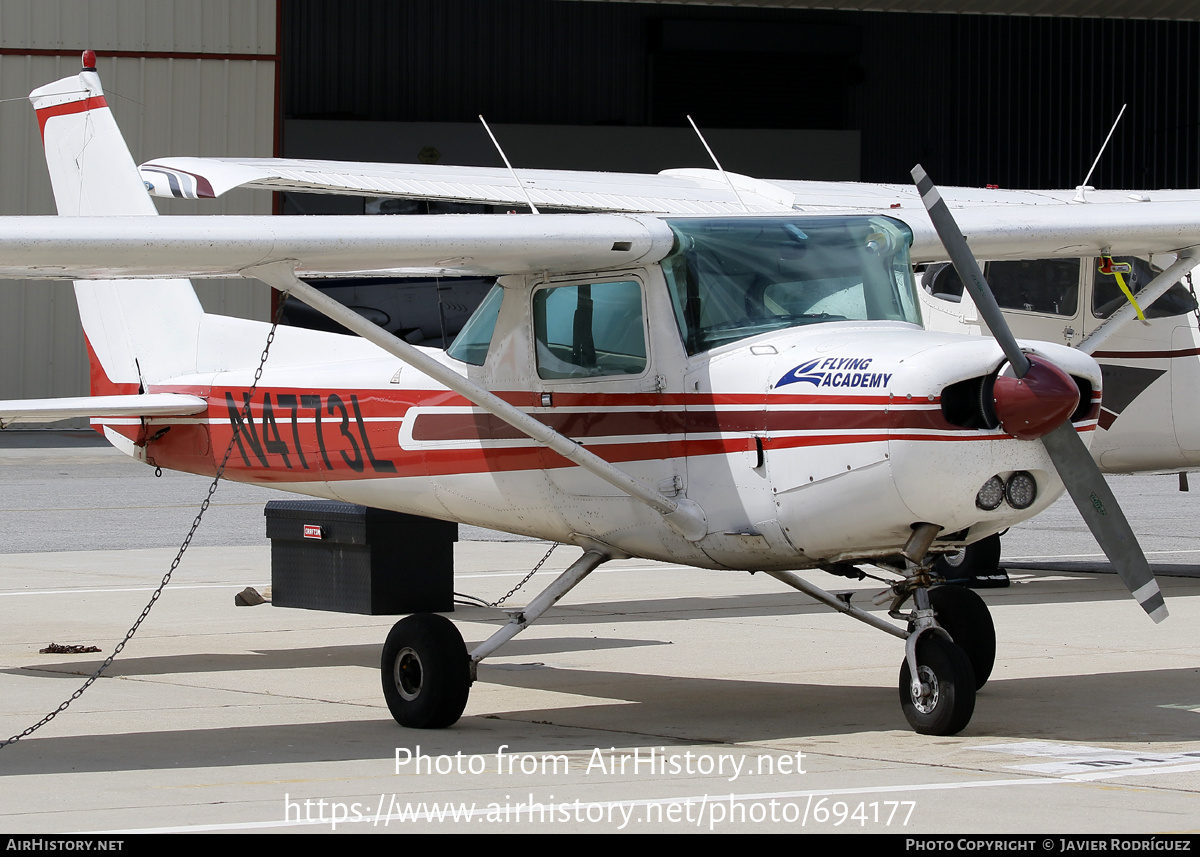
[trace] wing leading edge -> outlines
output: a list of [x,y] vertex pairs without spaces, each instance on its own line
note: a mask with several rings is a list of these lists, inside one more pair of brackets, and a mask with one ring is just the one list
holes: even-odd
[[[282,261],[293,262],[299,276],[428,274],[459,275],[551,274],[609,270],[652,264],[667,256],[674,244],[674,234],[666,221],[651,215],[593,214],[546,214],[538,215],[420,215],[396,217],[315,216],[302,217],[226,216],[0,217],[0,277],[57,279],[216,278],[239,276],[245,269]],[[1200,204],[1185,201],[1125,207],[1079,205],[964,209],[957,218],[975,254],[990,259],[1017,259],[1177,252],[1200,245]],[[947,255],[927,217],[890,211],[913,230],[913,262],[941,261]]]

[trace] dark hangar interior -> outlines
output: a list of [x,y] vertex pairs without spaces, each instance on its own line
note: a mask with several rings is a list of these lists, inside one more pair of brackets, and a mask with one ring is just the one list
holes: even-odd
[[[711,164],[685,122],[688,114],[708,133],[725,168],[766,178],[845,178],[904,183],[913,164],[920,161],[941,184],[1013,187],[1073,187],[1081,182],[1123,103],[1129,106],[1090,184],[1100,187],[1158,188],[1200,186],[1200,13],[1194,3],[1066,0],[842,3],[843,9],[815,9],[784,0],[768,4],[585,2],[578,0],[291,0],[281,8],[283,156],[501,164],[480,129],[478,144],[423,145],[391,123],[462,125],[448,140],[472,137],[481,113],[495,126],[527,126],[508,133],[515,167],[648,170]],[[824,140],[789,160],[770,150]],[[1005,8],[1023,14],[989,14]]]

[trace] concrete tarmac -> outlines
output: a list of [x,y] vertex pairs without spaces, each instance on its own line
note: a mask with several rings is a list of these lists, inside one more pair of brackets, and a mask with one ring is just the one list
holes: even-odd
[[[915,735],[898,705],[899,641],[815,604],[764,575],[705,571],[638,560],[609,562],[481,668],[464,717],[448,731],[407,731],[394,723],[381,699],[379,649],[394,619],[234,604],[235,592],[270,584],[261,505],[280,493],[225,483],[180,568],[139,631],[102,678],[41,729],[0,751],[0,831],[47,833],[131,831],[518,832],[887,832],[901,834],[1196,833],[1200,825],[1200,517],[1200,493],[1178,493],[1174,477],[1120,477],[1113,484],[1159,575],[1172,617],[1155,627],[1111,574],[1089,571],[1102,558],[1075,511],[1064,502],[1004,538],[1012,587],[984,591],[999,637],[997,665],[964,732],[948,739]],[[21,733],[69,698],[125,634],[162,578],[207,488],[205,479],[154,472],[93,441],[89,435],[2,434],[0,447],[0,738]],[[462,540],[456,548],[456,590],[492,601],[507,592],[546,551],[543,542]],[[499,609],[461,606],[452,616],[471,647],[507,619]],[[521,606],[576,556],[563,546],[513,602]],[[861,606],[878,587],[814,573],[808,578],[829,589],[862,589]],[[49,643],[98,646],[101,654],[39,654]]]

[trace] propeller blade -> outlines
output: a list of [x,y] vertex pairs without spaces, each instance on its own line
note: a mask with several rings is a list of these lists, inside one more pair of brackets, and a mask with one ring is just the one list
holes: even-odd
[[935,229],[949,254],[953,265],[988,328],[999,344],[1018,378],[1023,378],[1029,368],[1029,363],[1008,326],[975,258],[957,224],[937,189],[921,166],[917,165],[910,171]]
[[1065,422],[1041,439],[1080,513],[1102,549],[1133,596],[1156,623],[1163,621],[1169,614],[1155,577],[1133,531],[1093,458],[1071,423]]
[[[1098,543],[1135,599],[1157,624],[1167,618],[1168,611],[1157,582],[1133,531],[1099,469],[1071,422],[1067,420],[1040,438],[1071,497]],[[967,243],[939,192],[921,166],[917,165],[911,173],[934,227],[946,248],[954,266],[990,331],[1004,352],[1018,378],[1024,378],[1032,363],[1021,351]]]

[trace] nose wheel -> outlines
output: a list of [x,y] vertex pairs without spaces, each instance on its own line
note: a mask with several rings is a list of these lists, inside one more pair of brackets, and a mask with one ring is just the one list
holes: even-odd
[[444,728],[456,723],[465,709],[471,683],[469,659],[463,638],[451,621],[437,614],[415,614],[397,622],[389,634],[383,648],[381,664],[382,689],[391,714],[400,725],[411,728]]
[[949,736],[959,733],[969,722],[974,710],[976,681],[970,661],[962,648],[933,633],[921,634],[916,644],[916,655],[918,680],[914,682],[907,657],[901,668],[899,679],[899,692],[902,709],[911,727],[919,734]]

